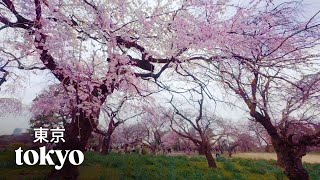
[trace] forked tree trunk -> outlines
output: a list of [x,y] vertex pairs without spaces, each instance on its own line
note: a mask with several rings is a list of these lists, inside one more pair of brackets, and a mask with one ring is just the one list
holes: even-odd
[[[76,116],[77,117],[73,119],[72,123],[68,124],[65,128],[65,134],[64,136],[65,142],[60,144],[57,148],[60,150],[79,150],[83,152],[85,152],[85,148],[93,130],[93,126],[97,126],[94,122],[93,118],[87,118],[83,112],[81,112],[80,115]],[[54,168],[48,176],[48,179],[68,179],[72,180],[75,179],[79,179],[79,175],[80,175],[78,167],[73,165],[67,160],[66,160],[64,165],[61,170],[55,170]],[[75,157],[76,162],[78,162],[78,160],[76,156]]]

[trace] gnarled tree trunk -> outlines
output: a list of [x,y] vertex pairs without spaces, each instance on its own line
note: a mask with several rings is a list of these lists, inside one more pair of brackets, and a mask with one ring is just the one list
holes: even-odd
[[278,164],[283,168],[286,174],[289,178],[291,180],[308,180],[309,178],[308,172],[303,168],[302,159],[302,155],[303,157],[306,153],[306,147],[305,147],[301,145],[293,145],[293,143],[289,143],[288,137],[284,137],[278,134],[277,129],[273,125],[270,120],[269,116],[264,116],[258,113],[251,113],[251,116],[255,118],[258,122],[262,124],[267,131],[271,138],[272,144],[277,155]]
[[278,164],[284,169],[286,174],[289,178],[291,180],[308,180],[309,178],[308,172],[304,169],[302,161],[302,155],[303,157],[306,153],[306,148],[298,146],[294,147],[293,146],[286,143],[281,142],[272,140],[273,141],[273,145],[277,155]]

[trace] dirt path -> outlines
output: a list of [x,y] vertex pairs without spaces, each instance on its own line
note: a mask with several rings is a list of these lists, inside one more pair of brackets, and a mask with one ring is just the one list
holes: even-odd
[[[271,160],[269,159],[276,160],[276,158],[277,158],[275,153],[236,153],[238,154],[234,154],[233,157],[245,158],[252,159],[264,159]],[[302,158],[303,162],[312,163],[320,163],[320,154],[308,154]]]

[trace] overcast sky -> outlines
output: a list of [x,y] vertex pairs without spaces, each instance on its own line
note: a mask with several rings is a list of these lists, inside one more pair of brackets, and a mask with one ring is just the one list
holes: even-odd
[[[20,83],[8,82],[5,86],[1,87],[0,92],[0,98],[7,97],[14,97],[21,100],[26,106],[30,105],[32,101],[42,90],[55,82],[54,77],[47,71],[37,71],[37,75],[30,72],[18,72],[23,78],[22,84]],[[9,115],[5,117],[0,117],[0,135],[7,134],[11,134],[15,128],[28,128],[28,121],[30,117],[30,113],[24,113],[23,115],[17,114],[13,115]],[[303,4],[307,5],[303,8],[307,17],[311,16],[315,13],[320,10],[320,0],[305,0]],[[243,112],[239,111],[233,111],[234,113],[230,115],[230,110],[225,106],[217,106],[217,111],[219,114],[221,116],[234,119],[245,118],[246,116]],[[273,1],[276,2],[282,2],[283,0],[279,1]]]
[[[13,97],[21,100],[27,110],[35,97],[40,93],[40,92],[51,84],[52,84],[56,81],[52,75],[47,71],[37,71],[37,75],[29,72],[20,72],[20,76],[24,78],[18,82],[20,83],[8,82],[2,88],[1,86],[1,91],[0,98],[9,97]],[[29,128],[28,121],[31,115],[26,109],[26,112],[19,114],[10,114],[0,118],[0,135],[7,134],[11,134],[15,128]]]

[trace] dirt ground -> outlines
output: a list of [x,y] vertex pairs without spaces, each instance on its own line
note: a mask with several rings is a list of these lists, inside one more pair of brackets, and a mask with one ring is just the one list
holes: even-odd
[[[277,158],[275,153],[237,153],[232,156],[234,157],[244,158],[253,159],[268,159],[276,160],[276,158]],[[320,163],[320,154],[308,154],[302,158],[303,162],[312,163]]]

